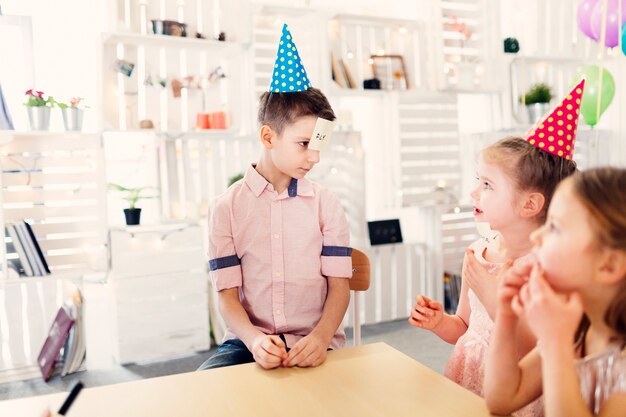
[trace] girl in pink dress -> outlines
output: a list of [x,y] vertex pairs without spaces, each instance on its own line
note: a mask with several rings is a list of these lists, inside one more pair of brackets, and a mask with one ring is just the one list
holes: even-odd
[[[532,245],[528,236],[544,222],[550,200],[559,181],[577,170],[575,163],[544,151],[522,138],[506,138],[485,149],[482,154],[478,166],[478,184],[471,194],[474,204],[474,214],[477,222],[487,222],[498,234],[489,240],[481,239],[473,243],[467,251],[463,264],[461,293],[458,308],[455,315],[445,314],[441,303],[422,295],[417,296],[409,323],[419,328],[431,330],[445,341],[456,345],[444,371],[447,377],[483,397],[484,364],[497,304],[496,293],[498,281],[495,276],[506,261],[519,265],[529,262],[529,255]],[[527,329],[522,328],[518,344],[520,356],[534,348],[535,339]],[[541,404],[536,404],[517,415],[541,415]]]
[[[570,177],[558,188],[545,225],[533,233],[535,264],[511,268],[501,274],[502,284],[498,291],[498,307],[485,375],[485,397],[491,413],[507,414],[543,395],[546,416],[625,416],[626,408],[626,213],[626,169],[598,168]],[[536,347],[520,361],[516,342],[519,319],[523,317],[538,340]]]

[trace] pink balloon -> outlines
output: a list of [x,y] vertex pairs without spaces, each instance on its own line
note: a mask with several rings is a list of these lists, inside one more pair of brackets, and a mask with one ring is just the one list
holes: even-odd
[[578,6],[577,13],[577,23],[579,28],[585,35],[593,40],[598,40],[598,39],[593,32],[591,26],[591,19],[594,8],[596,4],[600,0],[581,0]]
[[[619,18],[619,9],[618,11],[619,0],[607,0],[606,25],[606,34],[605,45],[608,47],[614,47],[618,45],[619,41],[619,29],[626,20],[626,0],[621,0],[622,14],[622,19]],[[601,39],[603,6],[603,0],[599,0],[594,7],[591,20],[591,28],[597,40]]]

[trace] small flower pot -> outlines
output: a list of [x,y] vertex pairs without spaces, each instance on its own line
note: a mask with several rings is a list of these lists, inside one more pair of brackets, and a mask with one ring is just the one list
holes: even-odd
[[62,111],[63,120],[66,131],[81,131],[82,129],[84,109],[80,109],[75,107],[67,107],[61,109]]
[[526,105],[527,110],[530,124],[534,124],[538,122],[544,114],[545,114],[550,110],[549,103],[533,103],[535,104]]
[[140,224],[140,220],[141,208],[126,208],[128,209],[124,209],[124,212],[127,226],[128,225],[138,225]]
[[30,127],[31,130],[44,131],[49,130],[50,119],[50,115],[51,107],[45,106],[32,106],[27,108],[28,115]]

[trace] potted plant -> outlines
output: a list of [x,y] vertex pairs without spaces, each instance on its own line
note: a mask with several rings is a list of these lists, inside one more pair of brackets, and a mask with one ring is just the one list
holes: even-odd
[[244,178],[244,174],[240,172],[240,173],[237,174],[229,178],[228,181],[227,186],[229,187],[241,179]]
[[139,199],[146,199],[157,198],[159,195],[147,195],[143,193],[154,188],[152,187],[141,187],[133,188],[113,183],[109,183],[109,188],[120,192],[124,194],[122,198],[128,201],[129,207],[123,210],[124,212],[127,225],[136,225],[140,224],[141,208],[137,208],[136,204]]
[[58,107],[62,110],[63,121],[66,131],[81,131],[82,129],[83,117],[84,109],[88,107],[82,106],[81,103],[84,99],[80,97],[74,97],[69,100],[69,104],[61,102],[57,102]]
[[37,91],[30,89],[25,92],[26,97],[26,101],[24,104],[27,108],[29,121],[31,130],[37,130],[46,131],[49,129],[50,113],[56,102],[52,96],[44,97],[44,93],[41,91]]
[[535,124],[549,109],[549,103],[553,96],[551,89],[547,84],[540,83],[532,85],[529,91],[520,98],[526,106],[528,112],[530,124]]

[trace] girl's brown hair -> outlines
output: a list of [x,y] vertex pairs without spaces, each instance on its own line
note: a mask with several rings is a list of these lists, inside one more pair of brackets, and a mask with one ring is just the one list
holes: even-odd
[[[590,214],[597,241],[601,246],[626,251],[626,169],[604,167],[591,169],[571,177],[568,182],[579,201],[583,204]],[[626,342],[626,280],[622,280],[620,290],[609,305],[604,318],[607,325],[614,330],[622,342]],[[577,336],[577,342],[582,343],[589,324],[588,320],[584,318]]]
[[513,179],[519,191],[539,192],[544,196],[545,202],[541,212],[536,220],[542,225],[547,215],[547,211],[555,190],[560,181],[577,171],[576,163],[572,160],[568,160],[541,150],[520,137],[507,137],[486,148],[483,152],[483,159],[489,163],[497,163],[509,177]]
[[264,125],[268,125],[280,135],[286,127],[296,122],[297,119],[307,116],[313,116],[332,121],[336,118],[332,108],[326,97],[319,89],[314,88],[310,88],[304,91],[283,93],[275,93],[265,92],[261,95],[258,110],[258,122],[260,126]]

